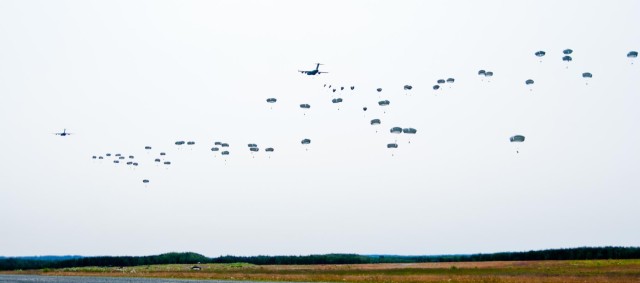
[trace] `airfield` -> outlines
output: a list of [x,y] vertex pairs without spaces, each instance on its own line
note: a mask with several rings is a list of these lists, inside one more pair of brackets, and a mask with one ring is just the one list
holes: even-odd
[[265,265],[261,266],[243,263],[223,264],[198,264],[199,270],[193,270],[194,265],[181,264],[126,267],[91,267],[0,272],[0,275],[7,274],[59,276],[80,276],[126,278],[198,279],[205,280],[262,281],[301,282],[501,282],[527,283],[532,282],[640,282],[640,260],[578,260],[574,261],[513,261],[434,263],[335,265]]

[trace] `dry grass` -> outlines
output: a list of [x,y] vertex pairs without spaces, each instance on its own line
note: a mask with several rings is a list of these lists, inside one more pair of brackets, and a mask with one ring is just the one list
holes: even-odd
[[275,281],[340,282],[496,282],[523,283],[546,282],[640,282],[640,260],[588,260],[584,261],[532,261],[484,262],[429,263],[395,264],[331,265],[282,265],[260,266],[248,264],[201,264],[202,270],[198,271],[189,270],[192,265],[159,265],[128,267],[124,268],[102,267],[67,268],[63,269],[30,271],[13,271],[14,274],[32,274],[72,276],[146,277],[167,278]]

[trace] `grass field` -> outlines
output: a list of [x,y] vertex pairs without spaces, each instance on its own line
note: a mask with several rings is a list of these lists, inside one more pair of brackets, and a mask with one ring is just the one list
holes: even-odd
[[162,265],[140,266],[119,268],[115,267],[91,267],[2,272],[13,274],[30,274],[76,276],[144,277],[206,279],[278,281],[353,282],[524,282],[640,282],[640,260],[582,260],[580,261],[528,261],[482,262],[429,263],[391,264],[335,265],[278,265],[260,266],[242,263],[228,264],[198,264],[202,269],[198,271],[189,269],[192,265]]

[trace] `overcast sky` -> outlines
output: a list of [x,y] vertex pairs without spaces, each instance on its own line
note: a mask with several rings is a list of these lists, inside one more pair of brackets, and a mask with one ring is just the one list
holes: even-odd
[[[627,59],[627,52],[640,49],[640,1],[94,1],[0,1],[0,206],[0,256],[59,254],[102,255],[145,255],[176,251],[192,251],[208,255],[274,255],[336,253],[387,254],[441,254],[491,252],[606,245],[639,246],[640,152],[640,61]],[[140,166],[116,165],[105,153],[133,155]],[[226,159],[210,151],[214,141],[229,142],[231,154]],[[389,134],[393,126],[417,128],[415,136]],[[318,61],[328,73],[313,77],[296,72],[313,69]],[[159,166],[152,160],[165,151],[171,166]],[[451,77],[457,80],[434,92],[436,80]],[[573,63],[562,62],[562,49],[573,48]],[[524,144],[510,144],[509,137],[520,133],[526,137]],[[195,141],[197,145],[181,149],[173,143],[178,140]],[[481,68],[495,73],[491,81],[476,75]],[[257,143],[261,151],[252,156],[246,143]],[[348,87],[332,94],[323,84]],[[63,138],[52,134],[66,129],[74,134]],[[385,109],[376,104],[382,98],[392,101]],[[312,105],[306,113],[297,106],[303,102]],[[377,128],[368,123],[376,117],[383,121]],[[313,141],[307,148],[299,143],[304,137]],[[339,97],[345,101],[337,107],[330,99]],[[396,151],[385,148],[391,142],[399,143]],[[582,72],[592,72],[592,80],[582,79]],[[279,100],[271,106],[264,101],[272,96]],[[547,52],[541,59],[533,55],[539,49]],[[263,150],[268,146],[276,149],[269,157]],[[528,78],[536,81],[532,88],[524,84]],[[405,83],[414,86],[411,91],[402,90]]]

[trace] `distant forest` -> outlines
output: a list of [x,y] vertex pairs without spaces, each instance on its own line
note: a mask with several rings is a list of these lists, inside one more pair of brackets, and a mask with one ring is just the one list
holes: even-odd
[[118,267],[163,264],[234,263],[242,262],[258,265],[284,265],[293,264],[300,265],[323,264],[350,264],[444,262],[481,261],[516,261],[539,260],[578,260],[601,259],[640,259],[640,247],[580,247],[582,248],[555,249],[521,252],[507,252],[488,254],[416,256],[385,255],[332,254],[299,256],[252,256],[248,257],[232,256],[224,256],[213,258],[209,258],[199,254],[190,252],[182,253],[169,253],[151,256],[109,256],[87,257],[72,256],[64,257],[22,257],[6,258],[0,257],[0,270],[20,270],[54,268],[83,267],[88,266]]

